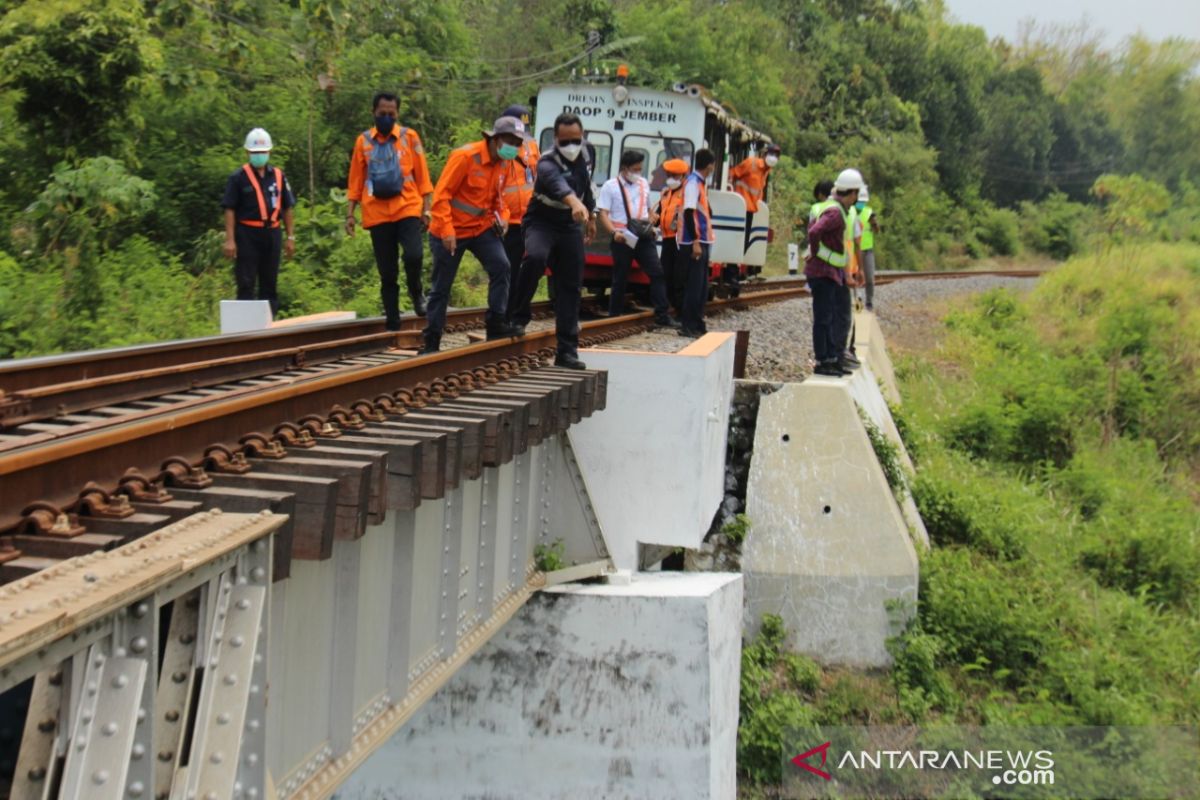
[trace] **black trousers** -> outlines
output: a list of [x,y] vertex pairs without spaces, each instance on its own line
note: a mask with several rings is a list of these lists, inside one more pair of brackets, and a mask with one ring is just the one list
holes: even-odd
[[523,259],[525,248],[523,227],[519,224],[510,223],[508,229],[503,239],[503,246],[511,268],[506,306],[507,314],[511,317],[517,290],[517,278],[520,265]]
[[691,331],[705,331],[704,318],[704,307],[707,296],[709,270],[710,244],[701,244],[701,256],[695,257],[692,253],[692,244],[681,245],[679,254],[684,264],[685,282],[683,312],[681,322],[683,329]]
[[668,313],[668,302],[656,243],[653,239],[639,238],[635,247],[630,247],[623,242],[614,241],[609,244],[613,260],[612,285],[611,284],[609,316],[617,316],[624,313],[624,299],[628,276],[634,259],[650,279],[650,294],[656,316],[665,317]]
[[679,253],[677,242],[673,236],[663,239],[660,260],[664,275],[664,282],[667,295],[671,307],[679,316],[682,312],[685,278],[683,258]]
[[[234,240],[236,248],[235,273],[238,300],[269,300],[272,316],[278,311],[277,282],[282,246],[281,228],[260,228],[236,224]],[[257,282],[257,296],[255,291]]]
[[846,285],[841,285],[836,298],[834,330],[835,340],[838,346],[837,357],[839,358],[848,350],[853,348],[852,334],[853,322],[853,289]]
[[837,362],[841,355],[845,339],[837,337],[835,320],[839,303],[838,299],[844,288],[831,278],[819,277],[809,277],[805,280],[812,296],[812,331],[814,356],[819,365]]
[[398,277],[401,250],[410,299],[420,297],[422,292],[421,273],[423,258],[422,232],[423,228],[420,217],[410,217],[399,220],[377,224],[368,229],[371,235],[376,264],[381,280],[381,299],[388,327],[398,328],[400,318]]
[[552,269],[553,302],[556,320],[557,352],[559,356],[578,356],[580,291],[585,258],[584,235],[582,225],[575,223],[564,225],[534,221],[526,217],[523,224],[525,252],[517,278],[517,288],[510,311],[512,322],[518,325],[527,325],[531,318],[531,302],[548,264]]

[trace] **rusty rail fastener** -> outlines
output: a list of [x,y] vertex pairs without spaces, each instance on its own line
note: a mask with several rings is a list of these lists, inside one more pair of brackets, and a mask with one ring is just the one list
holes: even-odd
[[202,466],[194,466],[181,456],[172,456],[162,462],[160,475],[156,478],[156,482],[161,482],[167,486],[175,486],[188,489],[203,489],[211,487],[213,482]]
[[314,437],[335,438],[342,436],[342,431],[334,421],[330,419],[324,419],[317,415],[313,414],[301,418],[298,422],[300,426],[308,430]]
[[287,457],[286,451],[278,439],[269,439],[261,433],[253,432],[240,437],[239,442],[242,446],[242,454],[270,459],[282,459]]
[[62,538],[71,538],[85,533],[86,529],[79,524],[77,515],[67,513],[53,504],[42,501],[37,501],[25,507],[21,513],[22,520],[18,528],[31,535],[44,535]]
[[89,482],[80,492],[74,504],[75,511],[81,515],[100,518],[119,519],[126,518],[136,513],[127,496],[123,494],[111,494],[95,483]]
[[246,458],[245,453],[241,450],[233,451],[222,444],[212,444],[204,450],[203,462],[205,469],[215,473],[236,474],[244,474],[250,471],[251,467]]
[[290,422],[285,422],[276,426],[273,432],[275,441],[289,448],[299,448],[306,449],[316,446],[317,442],[313,437],[312,432],[306,428],[302,428]]
[[130,468],[118,481],[118,486],[115,492],[127,496],[131,502],[136,502],[154,504],[162,504],[173,500],[172,496],[160,485],[153,482],[134,468]]

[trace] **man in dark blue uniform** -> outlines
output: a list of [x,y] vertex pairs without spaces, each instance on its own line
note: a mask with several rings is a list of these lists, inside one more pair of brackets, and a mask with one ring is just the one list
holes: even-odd
[[592,173],[595,157],[594,147],[585,141],[582,123],[577,115],[565,113],[558,116],[554,124],[555,145],[538,160],[533,197],[522,221],[525,249],[509,314],[517,335],[522,335],[531,318],[531,302],[547,266],[551,267],[557,338],[555,365],[575,369],[585,369],[578,356],[580,291],[585,257],[585,245],[595,234],[595,204],[592,185]]
[[[282,250],[290,258],[294,253],[293,207],[296,201],[281,169],[267,166],[272,145],[271,137],[263,128],[256,128],[247,135],[245,142],[248,162],[229,177],[222,201],[225,221],[225,238],[222,254],[234,260],[238,300],[255,300],[255,284],[258,284],[257,299],[269,301],[273,317],[278,309],[276,284]],[[288,238],[282,240],[280,228],[282,222]]]

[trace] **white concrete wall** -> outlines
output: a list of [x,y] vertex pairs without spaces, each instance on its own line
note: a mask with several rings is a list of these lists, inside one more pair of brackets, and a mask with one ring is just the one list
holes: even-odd
[[916,604],[919,565],[908,528],[873,451],[846,379],[814,377],[800,384],[789,384],[761,399],[747,494],[747,512],[752,526],[743,548],[742,565],[747,581],[746,625],[749,633],[756,630],[764,613],[782,615],[794,648],[827,663],[876,666],[889,663],[884,641],[899,630],[885,606],[894,599]]
[[741,639],[742,579],[739,575],[708,573],[640,573],[630,585],[564,585],[537,594],[463,669],[333,795],[339,800],[579,800],[583,798],[626,798],[630,800],[733,800],[736,795],[736,742]]
[[[848,385],[852,398],[874,424],[897,448],[902,465],[912,474],[914,467],[883,394],[886,385],[879,380],[870,367],[868,361],[864,360],[861,368],[849,378]],[[901,512],[915,540],[925,549],[929,546],[928,534],[911,494],[906,492],[899,504]],[[874,341],[882,343],[877,337]]]
[[677,354],[589,350],[584,357],[589,367],[608,370],[608,408],[571,428],[569,433],[610,553],[618,569],[637,569],[637,543],[696,548],[700,544],[723,497],[725,449],[733,381],[734,334],[712,332]]

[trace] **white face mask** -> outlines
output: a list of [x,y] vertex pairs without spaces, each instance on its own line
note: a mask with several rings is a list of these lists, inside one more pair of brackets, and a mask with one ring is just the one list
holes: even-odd
[[775,155],[767,155],[765,158],[765,163],[770,167],[774,167],[778,162],[779,158]]
[[557,149],[565,159],[572,162],[577,159],[582,149],[582,145],[573,144],[571,145],[556,145]]
[[635,182],[642,177],[641,172],[623,172],[622,174],[626,182],[631,184]]
[[675,189],[679,187],[682,183],[681,179],[677,178],[667,178],[665,182],[667,187],[671,189]]

